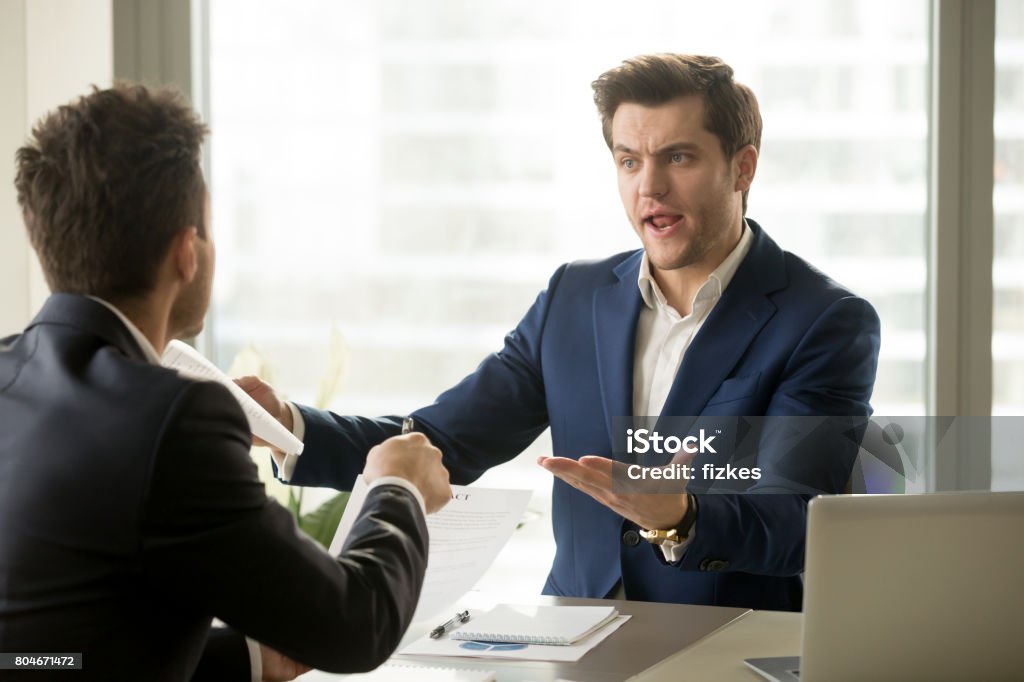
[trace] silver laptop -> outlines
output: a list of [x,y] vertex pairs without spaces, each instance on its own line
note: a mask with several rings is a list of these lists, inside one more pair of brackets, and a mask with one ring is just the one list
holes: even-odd
[[746,664],[770,680],[799,680],[803,682],[854,680],[1024,680],[1024,492],[967,492],[912,495],[851,495],[818,497],[811,501],[809,512],[801,657],[747,659]]

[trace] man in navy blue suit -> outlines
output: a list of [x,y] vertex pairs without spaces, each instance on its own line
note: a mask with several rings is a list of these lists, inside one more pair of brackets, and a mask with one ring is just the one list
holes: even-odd
[[[441,448],[454,482],[467,484],[491,467],[515,457],[550,425],[553,456],[540,461],[553,475],[553,525],[557,548],[545,594],[798,610],[801,605],[806,503],[813,492],[842,492],[850,473],[849,451],[827,445],[790,457],[763,439],[753,455],[760,479],[748,481],[748,494],[718,494],[705,482],[671,494],[629,493],[613,485],[613,443],[622,438],[613,420],[623,417],[832,416],[867,417],[877,364],[880,324],[873,308],[797,257],[781,249],[755,221],[745,218],[746,198],[757,168],[762,123],[754,93],[734,81],[732,69],[716,58],[665,54],[633,58],[600,76],[593,86],[604,134],[616,166],[621,200],[644,248],[596,262],[569,263],[559,268],[500,350],[484,359],[476,371],[413,415],[419,428]],[[281,402],[267,386],[248,378],[242,384],[287,426],[304,432],[306,448],[301,458],[276,457],[280,476],[296,484],[348,487],[362,466],[362,452],[399,431],[400,419],[347,417]]]

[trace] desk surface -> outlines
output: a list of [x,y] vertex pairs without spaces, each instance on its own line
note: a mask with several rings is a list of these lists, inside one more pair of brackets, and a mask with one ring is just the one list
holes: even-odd
[[744,664],[744,659],[751,658],[799,655],[802,613],[767,611],[754,611],[746,614],[692,646],[669,657],[647,672],[643,678],[644,682],[702,682],[708,680],[719,682],[756,682],[764,679]]
[[[577,662],[571,663],[446,657],[396,656],[391,660],[421,665],[495,670],[499,682],[547,682],[558,679],[592,682],[619,682],[638,676],[715,631],[750,612],[746,609],[668,604],[615,600],[560,598],[538,596],[530,603],[576,605],[614,605],[621,613],[631,615],[631,619],[607,639]],[[497,603],[490,595],[471,594],[468,599],[460,600],[459,608],[489,608]],[[299,678],[300,682],[336,682],[345,676],[311,672]],[[411,627],[398,650],[430,630],[431,624],[421,623]],[[668,679],[679,680],[677,675]],[[645,673],[641,679],[649,679]]]

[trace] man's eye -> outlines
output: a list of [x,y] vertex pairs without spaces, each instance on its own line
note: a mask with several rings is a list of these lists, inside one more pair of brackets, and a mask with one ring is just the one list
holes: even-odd
[[684,162],[686,158],[686,155],[682,153],[676,153],[671,155],[670,159],[672,163],[679,164]]
[[635,160],[626,158],[628,159],[622,159],[621,163],[622,167],[628,169],[633,169],[635,166]]

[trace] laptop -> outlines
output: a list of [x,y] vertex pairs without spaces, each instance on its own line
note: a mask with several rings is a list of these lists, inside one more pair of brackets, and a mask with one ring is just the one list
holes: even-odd
[[1024,680],[1024,492],[962,492],[913,495],[846,495],[817,497],[811,501],[808,516],[803,626],[800,657],[746,659],[746,664],[768,680],[804,682],[854,680]]

